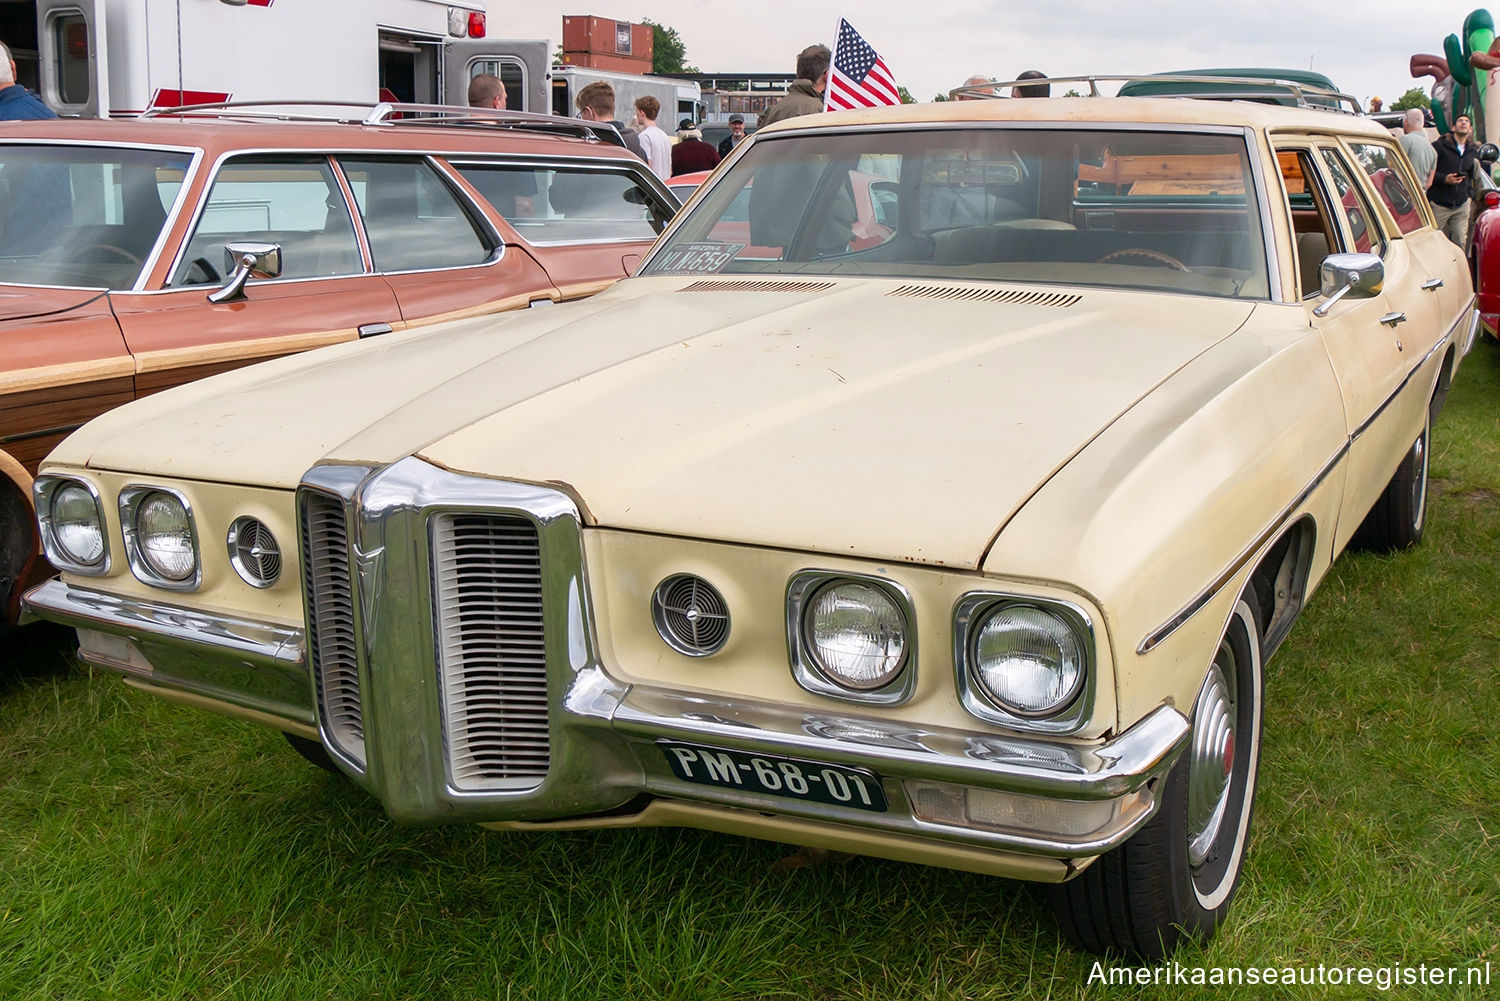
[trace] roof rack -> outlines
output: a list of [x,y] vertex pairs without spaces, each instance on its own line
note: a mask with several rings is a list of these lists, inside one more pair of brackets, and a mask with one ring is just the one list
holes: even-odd
[[[189,117],[198,118],[351,124],[386,127],[436,126],[451,127],[514,129],[572,136],[624,145],[613,124],[552,115],[505,110],[394,102],[365,103],[340,101],[286,100],[211,103],[148,109],[137,116],[142,119]],[[349,109],[350,115],[337,114],[338,109]],[[329,109],[320,112],[311,109]]]
[[[1101,81],[1144,85],[1164,84],[1170,87],[1159,93],[1132,95],[1122,93],[1118,96],[1176,97],[1225,100],[1253,100],[1285,96],[1297,107],[1359,115],[1363,111],[1356,97],[1333,90],[1297,81],[1272,77],[1226,76],[1180,74],[1124,75],[1090,75],[1079,76],[996,80],[987,83],[956,88],[949,92],[949,98],[1011,99],[1009,95],[995,92],[999,88],[1026,86],[1083,83],[1089,86],[1088,97],[1102,97],[1098,85]],[[1178,90],[1170,90],[1171,85],[1187,85]]]

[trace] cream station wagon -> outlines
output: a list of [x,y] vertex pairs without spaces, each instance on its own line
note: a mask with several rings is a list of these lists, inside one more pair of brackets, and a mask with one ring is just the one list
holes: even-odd
[[[536,828],[684,825],[1054,884],[1063,930],[1082,947],[1159,958],[1185,935],[1210,935],[1227,913],[1246,858],[1260,754],[1264,667],[1339,552],[1352,543],[1399,550],[1423,536],[1431,422],[1475,331],[1472,288],[1460,252],[1430,225],[1400,226],[1370,173],[1419,189],[1386,130],[1339,111],[1176,97],[970,101],[804,117],[756,133],[672,221],[633,277],[574,305],[463,320],[277,360],[156,395],[94,420],[55,449],[36,480],[40,532],[62,577],[29,593],[34,614],[79,628],[82,657],[161,697],[262,722],[369,791],[395,819]],[[881,239],[855,238],[854,178],[881,183]]]

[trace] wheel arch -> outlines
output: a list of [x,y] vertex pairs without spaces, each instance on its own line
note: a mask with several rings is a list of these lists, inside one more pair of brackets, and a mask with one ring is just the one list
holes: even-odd
[[32,499],[33,479],[20,462],[7,453],[0,451],[0,632],[15,622],[18,616],[19,591],[26,580],[38,554]]
[[1253,590],[1262,616],[1263,659],[1268,659],[1285,639],[1304,606],[1316,548],[1317,530],[1315,519],[1310,515],[1304,515],[1286,528],[1268,548],[1250,575],[1247,588]]

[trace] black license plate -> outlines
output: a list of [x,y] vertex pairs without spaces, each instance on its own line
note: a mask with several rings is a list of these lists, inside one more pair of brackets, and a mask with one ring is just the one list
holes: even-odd
[[773,755],[759,754],[692,744],[664,741],[658,743],[675,777],[694,783],[873,811],[884,811],[887,807],[880,780],[874,773],[864,770]]

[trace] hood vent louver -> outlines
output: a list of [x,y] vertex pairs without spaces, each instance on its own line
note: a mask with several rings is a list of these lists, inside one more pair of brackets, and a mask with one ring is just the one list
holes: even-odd
[[1082,296],[1074,294],[1050,293],[1013,289],[1004,289],[918,285],[903,285],[887,293],[887,295],[952,301],[987,302],[1067,308],[1081,301]]
[[734,291],[757,292],[790,292],[807,293],[820,292],[834,287],[835,283],[830,281],[753,280],[726,280],[700,280],[678,291],[686,292]]

